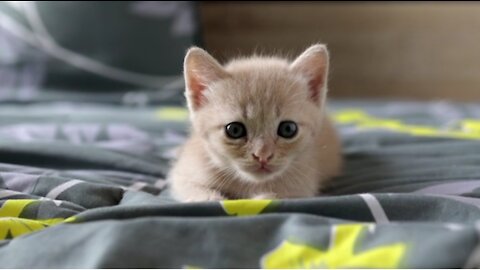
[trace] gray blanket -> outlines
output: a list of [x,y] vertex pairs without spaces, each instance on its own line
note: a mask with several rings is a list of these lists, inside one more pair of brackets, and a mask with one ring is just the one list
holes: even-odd
[[332,103],[330,109],[337,123],[343,140],[346,163],[344,174],[333,181],[323,195],[315,198],[282,200],[239,200],[185,204],[170,199],[165,179],[174,148],[185,139],[187,127],[186,111],[182,108],[156,106],[142,108],[102,105],[56,104],[0,105],[0,240],[0,267],[7,268],[233,268],[455,268],[480,266],[480,198],[480,120],[480,105],[473,104],[341,101]]

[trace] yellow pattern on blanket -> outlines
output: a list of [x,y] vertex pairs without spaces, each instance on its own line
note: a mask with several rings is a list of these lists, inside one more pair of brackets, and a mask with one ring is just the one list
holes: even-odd
[[363,129],[384,129],[396,132],[405,133],[417,136],[440,137],[463,139],[472,139],[476,140],[480,139],[480,121],[475,119],[464,119],[460,121],[457,128],[447,129],[443,129],[434,126],[420,125],[414,125],[405,123],[399,120],[374,117],[361,110],[344,110],[336,112],[333,116],[336,122],[340,124],[352,124]]
[[227,214],[233,216],[244,216],[255,215],[259,214],[270,205],[272,204],[273,200],[261,199],[263,200],[247,199],[242,199],[240,200],[227,200],[221,201],[221,205]]
[[20,216],[25,208],[29,205],[35,203],[39,202],[39,200],[25,199],[9,199],[11,200],[6,200],[0,208],[0,240],[14,238],[18,236],[40,230],[59,223],[66,222],[74,221],[74,217],[70,218],[34,219],[22,218]]
[[348,224],[333,226],[330,242],[330,247],[324,250],[303,244],[285,240],[276,248],[264,256],[261,261],[262,268],[266,269],[289,268],[301,268],[305,269],[320,268],[399,268],[399,264],[406,250],[406,245],[402,243],[395,243],[379,246],[365,250],[359,251],[355,251],[355,247],[358,246],[358,240],[361,232],[365,230],[367,226],[363,224]]

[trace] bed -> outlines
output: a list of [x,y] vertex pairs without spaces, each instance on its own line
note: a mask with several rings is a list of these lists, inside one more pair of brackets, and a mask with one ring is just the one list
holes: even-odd
[[186,138],[187,114],[183,107],[169,106],[149,106],[141,108],[96,104],[39,103],[26,105],[4,104],[0,107],[0,218],[0,266],[10,268],[78,268],[127,268],[131,267],[180,268],[188,267],[203,268],[346,268],[443,268],[478,267],[478,233],[480,172],[478,168],[480,145],[479,105],[430,102],[332,101],[330,109],[342,135],[346,167],[343,175],[334,180],[322,196],[305,199],[277,200],[240,200],[198,203],[177,203],[169,195],[165,178],[174,149]]
[[[322,195],[314,198],[279,200],[231,200],[197,203],[180,203],[171,198],[166,178],[175,150],[187,137],[188,115],[183,104],[181,79],[174,67],[160,90],[130,88],[111,78],[88,72],[78,63],[64,63],[46,47],[42,50],[22,47],[21,58],[8,60],[2,55],[0,110],[0,267],[7,268],[454,268],[480,267],[480,168],[480,105],[471,103],[358,100],[330,100],[329,109],[341,135],[346,163],[344,172],[327,186]],[[136,4],[127,7],[149,18],[157,4]],[[6,20],[3,16],[2,44],[15,44],[20,37],[5,29]],[[162,8],[182,17],[189,3],[183,3]],[[38,7],[41,12],[70,7],[49,2]],[[14,9],[3,2],[0,10],[4,16]],[[103,55],[117,64],[134,65],[125,59],[112,59]],[[179,23],[172,18],[157,12],[171,24]],[[193,40],[182,35],[180,39],[185,45]],[[31,75],[42,71],[43,77],[37,80]]]

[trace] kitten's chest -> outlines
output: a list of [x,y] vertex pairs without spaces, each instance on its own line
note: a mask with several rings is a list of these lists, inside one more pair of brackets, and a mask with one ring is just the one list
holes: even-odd
[[276,198],[296,197],[308,193],[314,193],[317,188],[315,184],[311,181],[303,181],[300,179],[287,179],[282,177],[265,182],[257,183],[247,182],[244,180],[235,180],[231,181],[227,184],[219,185],[212,187],[221,192],[227,199],[241,199],[261,197],[265,194],[270,194]]
[[240,199],[253,198],[259,194],[266,193],[269,189],[271,193],[273,187],[268,188],[265,184],[242,183],[235,182],[227,186],[221,187],[220,186],[220,190],[223,195],[229,199]]

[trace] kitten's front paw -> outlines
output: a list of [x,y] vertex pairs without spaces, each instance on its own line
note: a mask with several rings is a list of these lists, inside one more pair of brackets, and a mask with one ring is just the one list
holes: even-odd
[[258,194],[253,196],[252,199],[278,199],[278,195],[274,193],[260,193]]
[[197,194],[190,196],[182,200],[185,202],[193,202],[212,201],[217,201],[226,200],[226,198],[219,193],[214,191],[202,191]]

